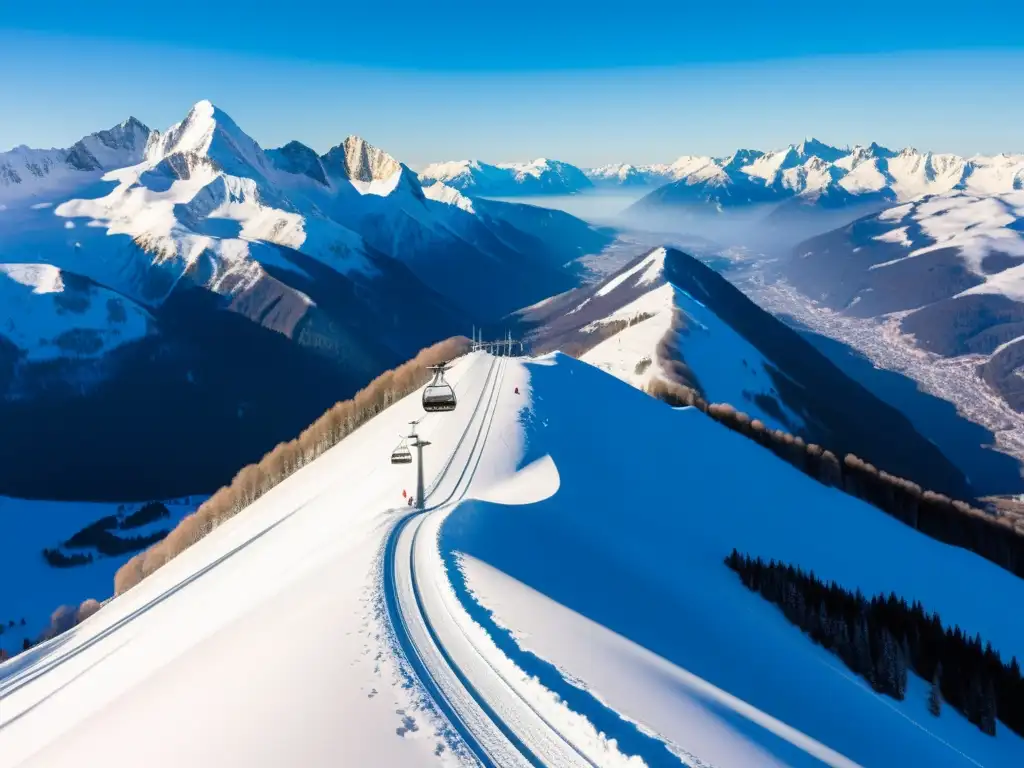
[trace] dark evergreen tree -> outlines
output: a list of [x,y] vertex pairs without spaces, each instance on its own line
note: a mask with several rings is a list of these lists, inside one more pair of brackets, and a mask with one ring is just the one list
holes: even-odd
[[863,611],[859,616],[853,632],[852,655],[853,669],[874,685],[875,671],[871,656],[869,630]]
[[995,691],[991,680],[987,680],[982,695],[979,708],[979,727],[985,733],[991,736],[996,736],[996,700]]
[[941,714],[941,697],[940,686],[941,664],[936,667],[933,678],[928,700],[928,708],[930,713],[937,717]]

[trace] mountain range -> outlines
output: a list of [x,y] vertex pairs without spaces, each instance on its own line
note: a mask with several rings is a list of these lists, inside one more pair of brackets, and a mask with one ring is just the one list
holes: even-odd
[[784,203],[834,209],[861,204],[883,205],[923,195],[962,190],[977,194],[998,194],[1024,188],[1024,155],[964,156],[906,148],[896,151],[873,143],[839,148],[812,138],[777,150],[740,149],[725,157],[686,155],[669,164],[635,165],[622,162],[584,170],[558,161],[538,160],[533,163],[490,165],[475,160],[432,164],[421,173],[421,179],[437,180],[473,194],[503,196],[549,193],[568,194],[609,187],[655,187],[635,207],[639,210],[668,206],[709,206],[718,210],[762,203]]
[[775,151],[740,150],[726,158],[686,158],[676,164],[672,181],[659,187],[634,205],[637,210],[692,206],[722,210],[756,204],[785,204],[787,208],[802,207],[837,209],[861,205],[884,206],[926,194],[965,191],[977,194],[998,194],[1024,188],[1024,155],[975,156],[970,158],[906,148],[897,152],[874,144],[841,150],[813,139]]
[[[425,188],[406,166],[354,135],[322,155],[297,142],[266,151],[215,105],[201,100],[181,122],[160,133],[133,119],[83,139],[68,149],[34,150],[21,147],[0,156],[0,418],[19,439],[3,441],[0,494],[104,500],[166,497],[215,489],[242,465],[308,425],[324,409],[432,341],[458,333],[580,283],[573,259],[602,248],[612,237],[564,213],[525,206],[472,200],[438,182]],[[211,434],[217,434],[216,451],[199,448]]]
[[429,165],[419,174],[424,183],[441,182],[458,190],[475,195],[497,197],[506,196],[552,194],[573,194],[593,188],[593,184],[584,171],[570,164],[558,161],[540,158],[528,163],[503,163],[492,165],[476,160],[442,162]]

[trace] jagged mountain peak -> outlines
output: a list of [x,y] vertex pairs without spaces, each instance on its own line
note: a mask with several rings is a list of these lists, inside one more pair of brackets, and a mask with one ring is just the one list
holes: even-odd
[[350,135],[340,144],[330,150],[321,158],[326,165],[339,171],[345,177],[351,180],[364,182],[385,181],[401,170],[401,164],[388,153],[376,147],[357,135]]
[[798,155],[802,158],[817,158],[827,162],[834,162],[847,153],[843,150],[833,146],[824,143],[813,137],[811,138],[806,138],[794,148]]
[[752,163],[767,154],[759,150],[747,149],[739,149],[731,155],[724,159],[722,163],[722,168],[727,171],[734,170],[738,170]]
[[184,119],[150,141],[146,151],[146,160],[157,161],[174,153],[187,157],[204,156],[232,175],[249,175],[262,172],[268,164],[263,151],[256,141],[246,134],[229,115],[208,100],[201,100],[194,105]]
[[298,141],[294,140],[279,148],[265,151],[267,155],[275,167],[285,172],[304,175],[325,186],[329,185],[322,160],[313,149]]

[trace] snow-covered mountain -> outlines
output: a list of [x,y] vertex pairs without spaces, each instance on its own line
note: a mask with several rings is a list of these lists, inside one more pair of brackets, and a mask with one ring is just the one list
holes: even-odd
[[1017,410],[1024,412],[1024,391],[1018,371],[1024,367],[1024,192],[982,195],[960,190],[944,194],[926,195],[799,244],[790,258],[779,264],[784,278],[802,293],[829,308],[857,318],[892,318],[918,347],[945,357],[973,356],[983,380]]
[[0,205],[12,199],[23,199],[54,192],[63,188],[74,188],[88,181],[98,179],[105,171],[134,164],[142,160],[152,133],[150,129],[132,116],[113,128],[90,134],[66,149],[32,149],[23,145],[0,154]]
[[594,184],[581,169],[564,162],[542,158],[529,163],[503,163],[492,165],[476,160],[442,162],[429,165],[419,174],[423,183],[440,182],[471,195],[497,197],[548,194],[574,194],[591,188]]
[[[1012,768],[1024,761],[1024,741],[1001,720],[988,736],[944,700],[938,717],[928,711],[930,681],[909,670],[902,700],[880,693],[792,622],[799,610],[772,605],[723,563],[732,549],[799,568],[847,590],[917,601],[969,637],[979,634],[1005,661],[1024,652],[1019,612],[1024,586],[1019,578],[970,552],[931,539],[867,504],[819,482],[693,408],[671,409],[592,366],[556,353],[536,360],[495,361],[476,353],[458,361],[450,375],[461,400],[455,413],[423,415],[418,392],[398,402],[69,632],[0,665],[0,768],[259,765],[556,766],[930,766]],[[415,468],[387,463],[397,435],[419,416],[426,449],[427,512],[406,514],[400,491],[414,482]],[[814,600],[809,614],[837,620]]]
[[1024,188],[1024,155],[975,156],[968,158],[907,148],[896,152],[875,144],[845,148],[832,147],[812,138],[780,150],[766,151],[743,149],[723,158],[685,156],[670,166],[608,166],[587,171],[591,178],[602,183],[645,183],[661,185],[634,206],[637,211],[666,207],[695,206],[721,210],[755,204],[779,204],[832,208],[871,204],[882,205],[923,195],[962,190],[977,194],[997,194]]
[[[241,464],[301,430],[323,409],[432,341],[458,333],[577,284],[576,272],[565,264],[606,244],[609,236],[566,214],[498,202],[473,203],[439,184],[426,193],[413,172],[389,155],[354,135],[321,156],[297,142],[267,152],[220,109],[204,100],[165,132],[150,131],[135,120],[85,138],[69,150],[16,150],[3,156],[4,182],[0,192],[0,419],[30,444],[44,445],[52,460],[42,466],[30,445],[0,440],[0,492],[15,495],[93,499],[158,498],[213,490]],[[213,456],[182,447],[207,432],[218,435]]]
[[[931,443],[920,435],[906,418],[845,375],[793,330],[754,304],[722,276],[698,260],[678,250],[658,248],[596,284],[576,289],[516,315],[538,349],[562,349],[642,389],[658,377],[694,388],[709,402],[729,403],[772,428],[803,436],[808,441],[859,455],[895,473],[959,497],[971,496],[965,476]],[[884,436],[876,425],[885,424]]]
[[670,164],[634,165],[626,163],[615,163],[602,166],[584,169],[585,174],[597,188],[618,187],[622,186],[639,187],[649,186],[656,187],[679,179],[713,162],[712,157],[685,155]]

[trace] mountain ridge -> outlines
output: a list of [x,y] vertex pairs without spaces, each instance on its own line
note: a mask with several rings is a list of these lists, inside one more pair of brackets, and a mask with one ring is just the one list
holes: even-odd
[[[643,390],[657,378],[689,386],[709,402],[728,403],[773,429],[780,429],[843,454],[853,453],[900,475],[960,498],[971,498],[970,483],[928,439],[924,439],[901,414],[845,375],[792,329],[756,305],[720,274],[694,257],[674,248],[655,248],[594,285],[585,286],[516,314],[523,332],[539,352],[559,347]],[[887,434],[901,436],[889,442],[877,438],[876,423],[887,423]]]

